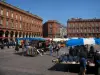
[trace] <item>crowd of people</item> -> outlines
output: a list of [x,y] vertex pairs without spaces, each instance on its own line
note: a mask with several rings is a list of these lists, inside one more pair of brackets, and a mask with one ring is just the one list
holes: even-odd
[[59,62],[76,62],[76,63],[80,62],[80,71],[79,75],[85,75],[86,69],[87,66],[85,66],[91,64],[89,63],[94,63],[95,65],[95,75],[100,75],[100,51],[96,50],[95,52],[95,48],[92,46],[88,47],[88,45],[83,45],[81,46],[77,46],[71,47],[69,48],[69,52],[67,55],[66,53],[62,55],[58,58],[59,60]]
[[[48,41],[50,42],[46,41],[29,41],[25,40],[21,43],[22,49],[22,53],[23,51],[24,55],[28,53],[25,53],[28,51],[29,47],[31,48],[32,52],[30,53],[36,52],[42,56],[44,53],[44,52],[49,51],[50,51],[50,55],[52,56],[52,53],[55,52],[56,52],[56,53],[58,57],[58,52],[60,49],[60,43],[58,42]],[[15,51],[19,51],[19,46],[17,45],[19,45],[17,41],[17,43],[15,49]]]
[[3,49],[6,47],[9,48],[10,47],[14,47],[16,43],[14,40],[10,39],[11,40],[3,39],[5,40],[0,39],[0,48]]
[[[31,48],[33,52],[31,53],[36,54],[34,53],[39,54],[42,56],[44,53],[44,52],[49,51],[51,57],[54,51],[56,53],[59,60],[59,62],[73,62],[73,61],[77,63],[80,62],[80,71],[79,75],[85,75],[87,65],[86,67],[86,65],[92,62],[93,63],[95,64],[95,75],[100,75],[100,51],[96,50],[95,49],[93,46],[90,46],[90,47],[87,45],[76,46],[72,47],[68,47],[69,51],[69,52],[67,55],[66,53],[61,55],[60,57],[59,54],[60,53],[58,53],[61,47],[60,44],[60,42],[48,41],[50,42],[44,41],[32,41],[30,42],[25,40],[21,43],[22,51],[22,55],[26,55],[30,45],[31,47],[29,48]],[[19,52],[17,51],[19,51],[19,47],[20,47],[17,41],[16,44],[12,42],[10,43],[14,44],[11,46],[15,46],[15,51]],[[7,45],[8,49],[10,45]]]

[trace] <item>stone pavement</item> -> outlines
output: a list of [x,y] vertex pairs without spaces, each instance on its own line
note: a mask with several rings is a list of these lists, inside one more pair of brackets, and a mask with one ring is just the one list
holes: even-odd
[[[52,71],[47,69],[49,69],[55,65],[56,64],[52,63],[52,59],[55,59],[55,55],[56,56],[54,52],[53,56],[50,56],[48,51],[47,54],[42,56],[39,55],[35,57],[23,56],[19,54],[15,54],[15,52],[13,48],[11,48],[9,49],[0,50],[0,75],[77,75],[77,73],[73,73],[58,71]],[[61,49],[64,50],[66,51],[68,49],[64,48],[66,49]]]

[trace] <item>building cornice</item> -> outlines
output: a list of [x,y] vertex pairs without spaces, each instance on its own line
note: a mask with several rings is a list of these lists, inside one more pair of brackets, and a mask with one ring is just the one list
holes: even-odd
[[100,21],[100,19],[95,18],[91,19],[87,19],[77,18],[71,18],[70,20],[69,18],[67,22],[89,22]]
[[60,25],[62,24],[56,20],[49,20],[47,21],[43,24],[48,23],[56,23]]
[[28,12],[17,7],[12,5],[5,2],[0,1],[0,5],[1,5],[11,8],[20,12],[28,15],[38,19],[42,21],[44,20],[42,18],[38,16]]

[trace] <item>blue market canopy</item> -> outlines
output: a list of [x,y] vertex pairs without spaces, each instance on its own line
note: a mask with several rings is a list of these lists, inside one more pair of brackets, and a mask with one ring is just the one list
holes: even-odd
[[72,46],[83,45],[84,43],[83,44],[83,39],[71,39],[67,41],[66,42],[67,47],[68,46]]
[[95,41],[97,45],[100,45],[100,38],[95,38]]
[[18,38],[15,40],[31,40],[29,41],[36,40],[41,41],[45,41],[45,39],[43,38]]
[[[91,45],[95,45],[96,43],[94,38],[79,38],[77,39],[70,39],[67,41],[66,42],[66,46],[72,46],[83,45],[87,45],[85,44]],[[100,43],[100,42],[99,41],[99,43]]]

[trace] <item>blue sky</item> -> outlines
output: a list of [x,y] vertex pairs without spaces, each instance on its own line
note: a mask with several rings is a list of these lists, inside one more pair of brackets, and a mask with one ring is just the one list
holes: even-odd
[[81,18],[92,18],[97,17],[95,18],[100,18],[100,0],[6,0],[8,4],[9,3],[15,6],[17,6],[22,9],[27,10],[25,11],[30,11],[30,12],[39,16],[43,18],[43,23],[47,21],[48,20],[57,20],[61,23],[66,26],[67,22],[68,19],[73,18],[78,18],[76,17]]

